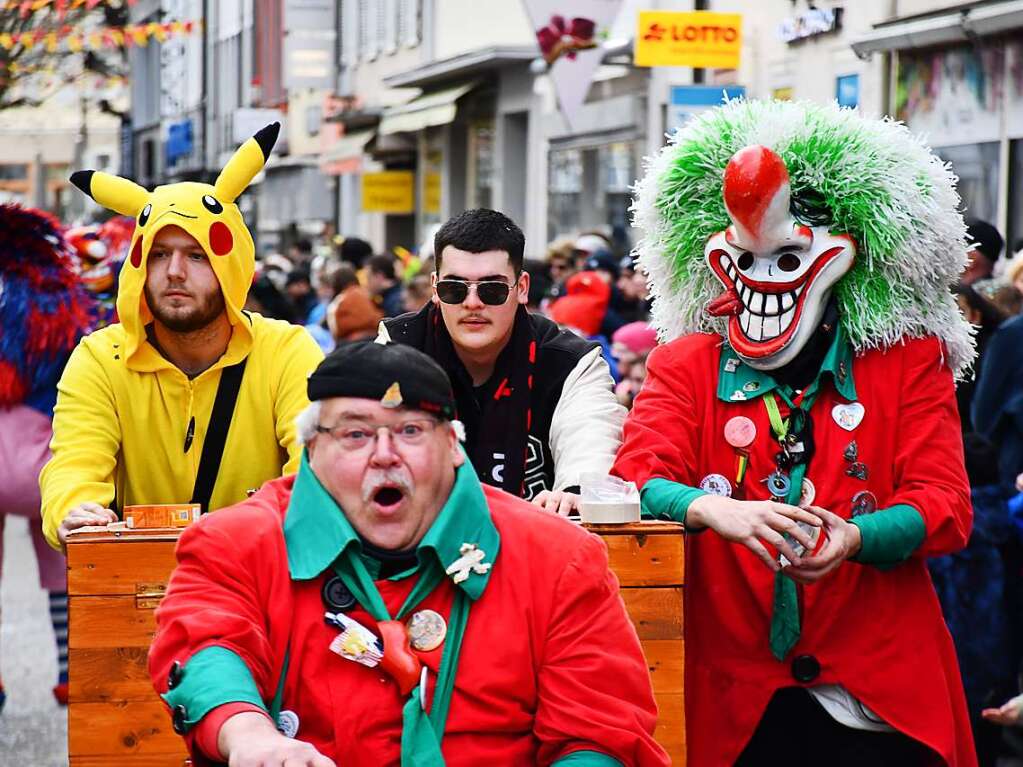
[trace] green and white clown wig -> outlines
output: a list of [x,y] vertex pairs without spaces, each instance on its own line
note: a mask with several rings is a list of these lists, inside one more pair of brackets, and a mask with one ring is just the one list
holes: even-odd
[[856,351],[887,348],[906,338],[934,335],[944,342],[949,366],[961,377],[975,356],[971,330],[949,290],[966,263],[965,231],[952,171],[901,123],[867,119],[850,110],[807,103],[738,100],[702,114],[686,125],[657,156],[648,159],[645,176],[637,183],[634,222],[643,235],[636,249],[654,294],[653,321],[663,342],[691,332],[717,332],[753,367],[769,371],[792,360],[819,325],[830,296],[834,292],[843,328]]

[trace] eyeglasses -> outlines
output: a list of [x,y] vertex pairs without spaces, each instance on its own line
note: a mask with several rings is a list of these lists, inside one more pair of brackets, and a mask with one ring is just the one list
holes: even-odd
[[317,425],[315,429],[317,433],[329,435],[344,451],[357,451],[375,443],[381,429],[387,429],[390,433],[392,441],[401,446],[410,447],[421,445],[426,441],[428,433],[440,423],[433,419],[425,418],[404,421],[389,425],[380,425],[357,423],[347,423],[332,427]]
[[436,284],[437,297],[446,304],[461,304],[467,299],[470,288],[475,288],[477,296],[482,303],[493,306],[502,305],[507,301],[511,288],[508,283],[496,281],[439,280]]

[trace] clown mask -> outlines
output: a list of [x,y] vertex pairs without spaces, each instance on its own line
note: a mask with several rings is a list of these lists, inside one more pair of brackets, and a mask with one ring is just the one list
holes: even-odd
[[725,168],[723,187],[724,203],[733,224],[710,237],[704,249],[706,260],[725,290],[706,309],[712,316],[728,316],[728,340],[735,352],[751,367],[762,370],[778,369],[793,360],[818,327],[835,283],[852,267],[857,248],[849,234],[833,234],[827,225],[828,211],[812,201],[792,198],[788,171],[783,159],[766,146],[746,146],[734,154]]

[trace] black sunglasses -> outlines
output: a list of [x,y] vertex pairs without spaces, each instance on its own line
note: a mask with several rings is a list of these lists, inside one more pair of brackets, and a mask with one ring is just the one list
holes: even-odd
[[468,296],[470,287],[475,287],[479,300],[486,305],[496,306],[504,304],[507,300],[512,286],[504,282],[492,281],[439,280],[436,284],[437,297],[446,304],[459,304],[464,302]]

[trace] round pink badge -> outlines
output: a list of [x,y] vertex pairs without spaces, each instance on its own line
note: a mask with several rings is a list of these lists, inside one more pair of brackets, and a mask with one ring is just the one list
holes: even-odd
[[756,427],[752,420],[744,416],[736,416],[728,420],[724,428],[724,435],[728,444],[734,448],[745,448],[752,444],[756,436]]

